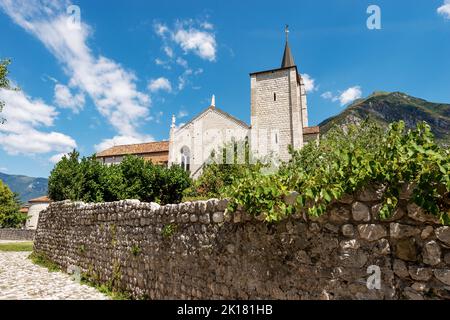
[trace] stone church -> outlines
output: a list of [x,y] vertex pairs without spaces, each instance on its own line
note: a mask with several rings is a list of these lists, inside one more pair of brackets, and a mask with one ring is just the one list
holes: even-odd
[[204,163],[208,160],[212,150],[218,150],[231,141],[249,139],[250,147],[253,155],[260,157],[272,155],[283,161],[289,160],[288,146],[291,145],[296,149],[302,148],[305,142],[318,138],[319,127],[308,127],[308,113],[306,92],[304,82],[295,63],[286,35],[286,43],[280,68],[250,73],[251,115],[251,126],[216,107],[214,95],[209,107],[178,129],[173,118],[170,132],[169,147],[169,164],[176,163],[180,164],[194,176],[198,176]]
[[[317,139],[319,135],[319,127],[308,127],[308,112],[305,85],[302,77],[294,60],[288,41],[288,32],[286,28],[286,42],[280,68],[250,73],[251,117],[251,124],[249,125],[217,107],[213,95],[210,106],[181,127],[177,127],[174,116],[172,120],[169,141],[126,146],[117,146],[102,152],[97,155],[104,163],[118,163],[124,155],[129,154],[143,155],[147,159],[152,160],[152,152],[157,158],[157,163],[179,164],[194,177],[198,177],[205,163],[210,159],[212,152],[221,150],[226,143],[248,140],[252,155],[258,158],[270,157],[285,161],[289,160],[288,146],[290,145],[295,149],[301,148],[306,142]],[[165,159],[160,158],[163,153]],[[142,152],[133,152],[138,149]]]

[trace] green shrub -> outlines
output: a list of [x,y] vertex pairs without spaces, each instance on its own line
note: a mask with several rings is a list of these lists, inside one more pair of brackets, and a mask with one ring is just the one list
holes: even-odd
[[[440,217],[442,223],[448,223],[450,212],[449,206],[450,180],[450,152],[440,147],[435,143],[429,126],[424,123],[418,124],[416,129],[406,131],[404,122],[392,123],[387,132],[374,124],[365,122],[361,125],[350,125],[345,129],[335,128],[317,144],[311,143],[297,151],[291,151],[293,160],[283,165],[277,173],[268,175],[253,171],[247,171],[246,175],[227,189],[227,195],[231,198],[230,209],[234,210],[240,205],[250,213],[258,215],[263,213],[268,221],[277,220],[297,210],[307,209],[310,216],[318,216],[324,213],[330,203],[348,193],[352,193],[368,185],[374,184],[385,187],[380,215],[383,219],[391,216],[398,204],[400,190],[403,183],[410,183],[416,186],[413,192],[413,201],[430,213]],[[286,205],[285,197],[293,191],[299,192],[296,205]]]
[[93,156],[79,160],[79,153],[74,151],[59,162],[52,171],[49,180],[49,196],[52,200],[59,201],[67,199],[75,201],[93,202],[114,201],[128,199],[135,199],[147,202],[158,202],[162,204],[181,202],[183,191],[192,184],[189,175],[178,166],[167,168],[153,164],[137,156],[126,156],[120,164],[108,166],[102,164]]
[[194,183],[193,187],[186,191],[185,196],[187,198],[199,199],[206,198],[220,198],[224,196],[225,189],[229,187],[236,181],[244,177],[247,170],[256,170],[260,168],[260,164],[252,164],[250,160],[251,155],[248,142],[248,140],[225,144],[218,153],[212,152],[209,161],[205,166],[201,175]]

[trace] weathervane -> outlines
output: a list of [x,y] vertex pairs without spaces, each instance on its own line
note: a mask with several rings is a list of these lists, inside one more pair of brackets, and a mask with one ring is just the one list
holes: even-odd
[[289,27],[290,26],[286,24],[285,28],[286,40],[287,41],[288,41]]

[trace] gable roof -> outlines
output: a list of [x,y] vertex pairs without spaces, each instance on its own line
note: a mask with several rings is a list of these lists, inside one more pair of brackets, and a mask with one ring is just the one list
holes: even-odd
[[105,157],[116,156],[131,155],[144,154],[164,152],[169,152],[169,141],[159,141],[157,142],[153,142],[137,144],[124,145],[120,145],[112,147],[97,154],[97,157]]
[[286,42],[283,56],[281,66],[281,68],[296,66],[295,65],[294,61],[288,41],[286,39]]
[[316,126],[312,127],[304,127],[303,130],[303,134],[316,134],[320,133],[320,128],[319,126]]
[[267,73],[272,73],[278,71],[287,70],[293,68],[295,68],[296,69],[297,81],[298,84],[303,84],[303,79],[298,71],[298,69],[296,65],[292,65],[294,66],[290,66],[278,68],[266,70],[255,72],[253,72],[249,74],[250,76],[255,75],[257,75]]
[[214,106],[209,106],[209,107],[205,109],[201,112],[198,114],[188,122],[178,129],[179,130],[180,130],[186,127],[207,112],[211,110],[216,112],[220,114],[239,125],[244,127],[248,129],[249,125],[228,113]]
[[39,203],[44,202],[48,203],[51,202],[51,201],[48,196],[43,196],[41,197],[35,198],[28,201],[30,203]]

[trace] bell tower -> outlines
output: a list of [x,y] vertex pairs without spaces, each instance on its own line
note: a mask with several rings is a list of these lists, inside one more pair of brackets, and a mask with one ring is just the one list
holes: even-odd
[[298,149],[303,147],[303,128],[308,126],[306,92],[303,80],[300,75],[289,45],[289,30],[287,25],[285,31],[285,47],[280,68],[251,73],[251,122],[252,152],[256,155],[262,156],[269,155],[278,156],[280,160],[287,161],[290,157],[288,150],[288,146]]

